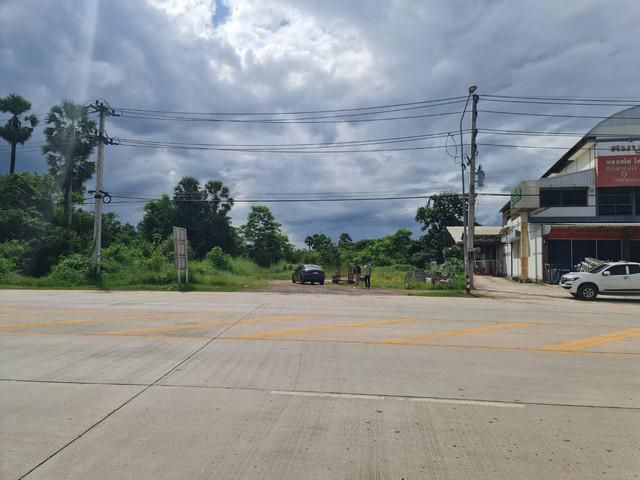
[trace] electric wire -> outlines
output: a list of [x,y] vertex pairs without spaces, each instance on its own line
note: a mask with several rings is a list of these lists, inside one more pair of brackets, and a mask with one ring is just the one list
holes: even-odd
[[377,110],[400,107],[406,107],[425,104],[439,104],[443,102],[458,101],[462,101],[466,96],[451,97],[438,99],[416,101],[410,102],[361,107],[342,108],[341,109],[296,111],[282,112],[201,112],[152,110],[135,108],[123,107],[116,108],[116,110],[127,112],[152,113],[159,114],[201,115],[236,116],[282,115],[292,115],[351,112],[356,111]]
[[444,112],[376,118],[357,118],[341,119],[334,117],[330,117],[333,119],[320,119],[323,117],[311,117],[299,119],[236,119],[214,118],[202,118],[182,116],[132,115],[122,115],[119,119],[135,119],[185,122],[202,122],[225,123],[250,124],[325,124],[373,122],[403,120],[455,115],[459,115],[462,112],[456,111],[451,112]]

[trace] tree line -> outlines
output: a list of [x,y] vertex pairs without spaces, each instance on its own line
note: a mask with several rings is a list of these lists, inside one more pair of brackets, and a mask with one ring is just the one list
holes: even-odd
[[[318,263],[326,267],[357,262],[373,261],[377,265],[397,265],[423,267],[433,261],[441,263],[447,255],[459,256],[459,252],[447,251],[446,226],[462,225],[464,204],[459,196],[444,194],[433,197],[425,206],[418,208],[415,218],[423,234],[415,241],[410,230],[402,229],[382,238],[354,240],[348,232],[342,233],[335,241],[322,232],[310,233],[305,239],[306,248],[295,248],[268,207],[253,205],[244,224],[238,227],[232,224],[230,213],[234,205],[230,190],[220,180],[210,180],[203,184],[197,178],[186,176],[177,183],[172,194],[145,203],[142,220],[135,226],[122,222],[115,213],[105,213],[103,223],[103,247],[123,245],[143,256],[157,255],[170,261],[172,226],[187,227],[192,258],[218,258],[222,255],[245,256],[264,268],[281,261],[292,263]],[[12,114],[5,124],[0,127],[0,136],[10,144],[10,173],[0,176],[0,273],[14,271],[33,276],[45,275],[61,260],[72,255],[88,256],[93,246],[93,213],[83,209],[87,183],[94,174],[95,165],[91,159],[96,146],[96,126],[84,106],[65,101],[52,107],[46,116],[42,152],[48,166],[48,173],[16,173],[16,145],[27,143],[39,121],[35,115],[28,113],[32,104],[16,94],[0,99],[0,111]]]

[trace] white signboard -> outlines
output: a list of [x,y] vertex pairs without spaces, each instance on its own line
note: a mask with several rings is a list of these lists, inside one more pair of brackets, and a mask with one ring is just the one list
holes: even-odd
[[178,283],[180,283],[180,279],[181,277],[180,272],[184,270],[186,273],[186,281],[188,284],[188,259],[187,236],[187,232],[186,228],[178,227],[173,226],[173,230],[175,255],[175,264],[178,275]]

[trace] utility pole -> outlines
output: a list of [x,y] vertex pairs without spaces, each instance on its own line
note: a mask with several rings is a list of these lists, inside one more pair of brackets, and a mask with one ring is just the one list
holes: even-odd
[[471,138],[471,153],[469,159],[469,189],[468,208],[467,235],[467,284],[466,289],[468,294],[474,287],[475,248],[474,242],[475,218],[476,183],[476,179],[477,133],[476,123],[477,119],[477,107],[479,99],[479,94],[473,94],[472,99],[472,115]]
[[97,100],[91,107],[94,111],[99,113],[99,129],[97,139],[98,143],[98,147],[96,167],[96,187],[94,193],[95,204],[94,223],[94,248],[92,256],[92,265],[93,269],[96,274],[100,274],[101,260],[102,228],[102,210],[104,202],[109,203],[111,198],[104,190],[104,148],[105,144],[113,144],[113,141],[106,135],[105,130],[106,116],[111,116],[116,114],[105,101]]

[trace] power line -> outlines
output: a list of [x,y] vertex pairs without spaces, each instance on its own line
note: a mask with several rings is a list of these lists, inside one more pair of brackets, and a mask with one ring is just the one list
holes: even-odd
[[[361,113],[338,114],[318,116],[293,118],[288,120],[308,120],[329,119],[369,116],[373,115],[391,113],[404,111],[408,111],[441,106],[462,103],[461,99],[456,101],[444,102],[443,103],[405,107],[381,110]],[[124,113],[132,113],[139,116],[161,117],[172,118],[178,116],[182,119],[185,114],[177,114],[173,113],[169,114],[143,113],[138,111],[134,112],[130,112],[126,110],[120,110]],[[283,119],[278,118],[274,119],[258,119],[258,121],[280,122],[287,119]],[[211,116],[211,114],[196,114],[191,115],[202,115]],[[233,115],[228,113],[219,116]],[[252,114],[255,115],[266,115],[264,114]],[[243,115],[251,115],[246,113]]]
[[500,95],[484,94],[482,98],[494,98],[523,100],[540,100],[566,102],[596,102],[617,104],[622,103],[628,103],[636,105],[640,103],[640,99],[635,99],[623,97],[584,97],[578,96],[574,97],[568,96],[528,96],[506,95]]
[[[245,199],[233,199],[233,204],[269,203],[307,203],[330,202],[348,202],[379,201],[412,200],[410,199],[428,199],[433,195],[408,195],[406,196],[365,197],[320,198],[271,198],[253,199],[249,198]],[[124,197],[113,196],[113,198],[123,198],[123,200],[117,200],[105,205],[143,204],[154,200],[152,199],[127,199]],[[210,203],[211,201],[207,199],[187,199],[177,200],[173,200],[180,203]],[[92,204],[92,202],[80,202],[80,204]]]
[[200,112],[156,110],[141,109],[124,107],[117,108],[117,110],[128,112],[171,114],[189,115],[248,116],[273,115],[292,115],[347,112],[384,109],[390,108],[414,106],[415,105],[437,104],[451,101],[456,102],[464,99],[464,96],[451,97],[438,99],[416,101],[410,102],[361,107],[341,108],[343,109],[297,111],[281,112]]
[[[565,132],[559,131],[555,132],[551,131],[541,131],[521,130],[499,129],[483,128],[478,130],[479,132],[494,135],[518,135],[522,136],[526,135],[533,136],[557,136],[580,137],[586,136],[584,132]],[[619,133],[598,133],[597,135],[598,139],[602,137],[619,138],[626,136]],[[638,137],[640,137],[639,133]]]
[[186,150],[223,151],[250,153],[259,153],[308,154],[327,154],[350,153],[366,153],[387,152],[410,151],[416,151],[445,148],[445,145],[434,145],[411,147],[366,149],[356,150],[316,150],[294,149],[260,149],[226,148],[186,145],[157,144],[149,143],[132,143],[122,142],[118,145],[129,147],[138,148],[146,148]]
[[505,99],[507,98],[487,98],[483,95],[483,101],[503,103],[528,104],[553,105],[574,106],[597,106],[601,107],[605,106],[626,107],[637,107],[639,102],[631,103],[628,102],[622,103],[600,102],[596,101],[565,101],[543,100]]
[[338,115],[331,120],[318,119],[323,117],[312,117],[297,119],[235,119],[213,118],[203,118],[180,116],[125,115],[123,112],[122,118],[127,119],[135,119],[186,122],[203,122],[226,123],[251,124],[322,124],[345,123],[354,123],[401,120],[445,116],[456,115],[462,112],[442,112],[436,113],[377,118],[360,118],[338,119]]
[[[513,112],[505,111],[487,110],[484,109],[479,112],[485,113],[505,115],[533,116],[540,117],[567,118],[599,119],[608,119],[612,116],[583,115],[569,114],[552,114],[544,113],[522,112]],[[640,120],[640,117],[625,117],[624,120]]]
[[284,148],[288,149],[299,148],[314,148],[345,146],[373,145],[389,143],[395,143],[408,142],[429,139],[445,138],[449,132],[435,132],[416,135],[357,140],[332,142],[304,143],[268,144],[236,144],[202,143],[176,142],[147,139],[140,139],[120,138],[120,142],[132,143],[149,144],[174,145],[179,146],[185,145],[192,146],[200,146],[216,148]]

